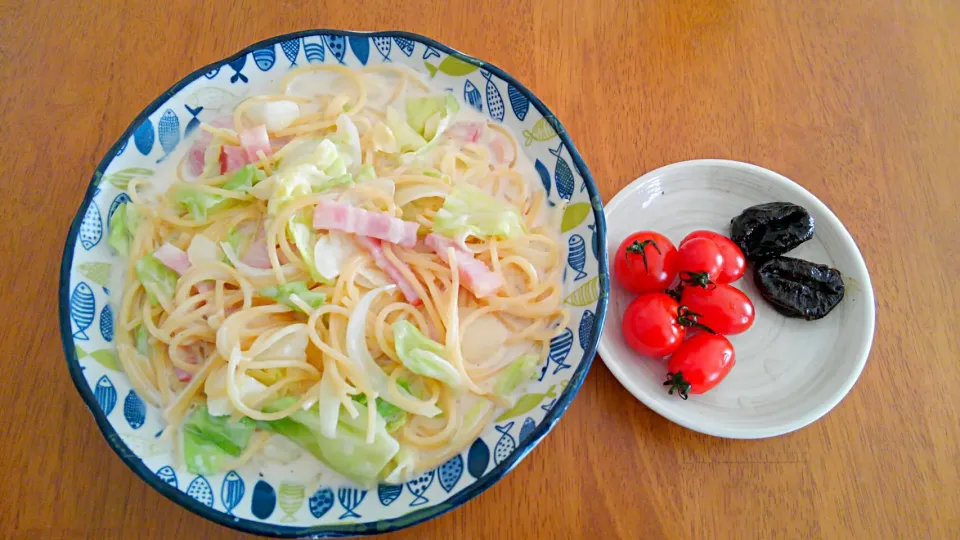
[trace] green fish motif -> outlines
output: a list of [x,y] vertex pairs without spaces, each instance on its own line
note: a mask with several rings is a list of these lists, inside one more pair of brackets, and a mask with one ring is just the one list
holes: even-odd
[[301,507],[305,498],[305,487],[302,485],[283,482],[279,487],[279,506],[286,515],[279,521],[286,522],[291,522],[295,521],[294,516]]
[[530,146],[534,141],[543,142],[550,140],[558,136],[556,132],[550,123],[546,118],[542,118],[537,121],[531,130],[523,130],[522,133],[525,139],[525,146]]
[[581,307],[590,305],[597,301],[600,293],[599,288],[599,275],[585,283],[564,299],[564,303],[572,306]]
[[551,385],[546,393],[528,394],[521,397],[512,408],[505,412],[495,420],[498,422],[522,415],[533,409],[538,405],[546,398],[556,398],[555,389],[557,385]]
[[459,59],[453,56],[448,56],[438,65],[434,65],[428,62],[424,62],[425,66],[429,72],[431,78],[435,77],[438,71],[447,75],[456,77],[470,74],[479,69],[479,66],[467,62]]
[[589,214],[591,209],[591,204],[584,202],[569,205],[564,211],[561,226],[562,232],[566,232],[575,228],[583,222]]
[[118,359],[116,355],[112,350],[106,349],[102,349],[93,352],[88,355],[89,356],[106,368],[116,371],[121,371]]
[[154,171],[150,169],[134,167],[121,170],[105,176],[105,179],[111,184],[118,188],[118,189],[127,190],[129,182],[135,178],[140,177],[148,177],[153,175]]
[[83,263],[78,265],[78,269],[81,274],[87,278],[105,288],[108,284],[111,267],[110,263],[98,262],[92,262],[90,263]]

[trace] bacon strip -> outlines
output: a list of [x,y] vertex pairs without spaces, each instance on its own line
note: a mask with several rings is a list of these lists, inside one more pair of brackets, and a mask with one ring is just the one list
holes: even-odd
[[370,237],[407,247],[413,247],[417,241],[417,231],[419,227],[418,223],[403,221],[384,212],[371,212],[345,204],[331,201],[322,201],[316,205],[314,213],[313,226],[317,229],[337,230],[366,237]]
[[414,306],[419,305],[422,301],[414,288],[395,265],[387,258],[383,252],[381,240],[363,236],[356,236],[357,243],[367,250],[372,256],[376,265],[382,270],[398,285],[406,300]]
[[449,239],[435,233],[430,233],[425,239],[425,244],[436,252],[444,262],[449,263],[447,248],[453,248],[458,268],[458,273],[465,287],[472,291],[476,297],[481,298],[494,293],[504,284],[501,275],[492,271],[482,262],[475,259],[472,253],[464,249]]

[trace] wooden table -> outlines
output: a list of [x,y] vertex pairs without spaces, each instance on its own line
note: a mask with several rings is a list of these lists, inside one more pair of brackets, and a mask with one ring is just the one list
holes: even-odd
[[632,2],[631,8],[611,2],[448,2],[436,0],[368,3],[270,2],[206,3],[165,0],[120,9],[117,2],[26,2],[0,7],[0,277],[0,304],[7,312],[0,325],[0,447],[0,537],[127,538],[233,538],[240,536],[183,510],[145,485],[110,451],[69,380],[58,334],[56,286],[64,237],[97,162],[140,109],[181,77],[260,39],[303,28],[400,29],[421,33],[503,67],[543,99],[568,129],[597,180],[605,200],[642,173],[674,161],[715,156],[757,163],[798,181],[828,204],[856,237],[872,274],[879,306],[874,350],[858,385],[831,414],[801,431],[766,441],[731,441],[704,436],[673,425],[631,398],[598,359],[567,415],[541,445],[498,485],[458,510],[393,538],[959,538],[960,532],[960,292],[955,278],[960,262],[960,5],[955,2],[801,2],[782,0]]

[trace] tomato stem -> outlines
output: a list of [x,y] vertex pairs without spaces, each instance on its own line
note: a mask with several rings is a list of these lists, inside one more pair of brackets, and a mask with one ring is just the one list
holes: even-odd
[[712,334],[717,334],[714,330],[703,324],[698,322],[696,318],[701,316],[701,314],[691,311],[687,306],[680,306],[677,310],[677,320],[680,325],[686,327],[693,327],[698,328]]
[[646,245],[652,245],[657,252],[657,253],[662,255],[661,251],[654,240],[648,239],[649,240],[640,241],[634,240],[633,243],[625,248],[625,259],[630,262],[629,254],[635,254],[639,253],[641,255],[645,270],[645,272],[649,273],[648,261],[645,252]]
[[668,394],[672,396],[675,390],[679,397],[684,400],[688,400],[688,394],[692,386],[691,384],[684,379],[682,372],[679,371],[675,373],[671,372],[666,373],[667,378],[663,385],[669,387]]
[[686,284],[696,286],[708,290],[712,290],[716,288],[716,284],[709,279],[709,274],[706,272],[698,272],[680,271],[679,276],[682,284]]

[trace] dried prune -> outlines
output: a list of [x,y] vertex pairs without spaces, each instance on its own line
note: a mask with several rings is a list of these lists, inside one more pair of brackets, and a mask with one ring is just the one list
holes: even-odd
[[815,320],[826,316],[844,297],[845,288],[841,274],[837,269],[799,259],[788,257],[776,257],[756,266],[754,272],[754,280],[763,297],[781,313],[787,316]]
[[739,246],[748,260],[757,262],[784,254],[812,237],[814,233],[814,220],[807,210],[800,206],[784,202],[772,202],[749,207],[731,221],[732,225],[731,239]]

